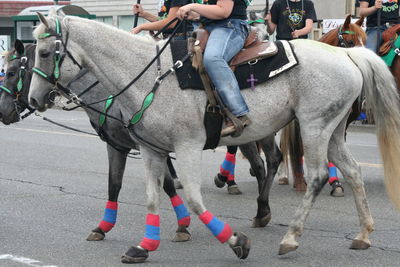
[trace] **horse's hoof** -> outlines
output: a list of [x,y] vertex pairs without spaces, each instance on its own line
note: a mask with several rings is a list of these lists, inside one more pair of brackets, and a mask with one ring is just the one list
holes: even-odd
[[254,228],[258,228],[265,227],[270,221],[272,217],[270,213],[265,216],[261,218],[254,217],[253,219],[253,223],[251,227]]
[[331,196],[336,197],[344,197],[344,189],[340,183],[341,182],[336,181],[330,186],[332,186],[332,190],[330,194]]
[[88,241],[100,241],[104,239],[105,237],[105,233],[98,227],[93,230],[92,231],[86,239]]
[[224,179],[222,178],[226,178],[221,175],[222,174],[217,174],[214,178],[214,182],[217,187],[220,188],[224,187],[226,183],[226,179]]
[[249,168],[249,172],[251,176],[256,177],[256,175],[253,169],[251,168]]
[[280,185],[288,185],[289,183],[289,181],[287,177],[281,177],[283,178],[279,178],[278,183]]
[[369,243],[361,240],[355,239],[354,239],[351,244],[350,249],[359,250],[363,250],[367,249],[372,245]]
[[242,193],[239,188],[237,184],[232,185],[228,186],[228,193],[232,195],[238,195],[242,194]]
[[191,235],[188,231],[186,226],[179,226],[176,232],[176,234],[174,238],[171,240],[174,242],[182,242],[189,241],[191,239]]
[[283,255],[295,250],[298,248],[298,245],[290,244],[281,244],[279,250],[278,254],[281,255]]
[[100,241],[104,239],[105,237],[105,236],[99,233],[95,232],[91,232],[87,238],[86,240],[89,241]]
[[250,239],[243,233],[239,232],[235,232],[233,235],[237,237],[236,241],[234,245],[230,245],[231,248],[239,259],[246,259],[248,256],[250,249]]
[[128,251],[122,256],[121,257],[121,262],[124,263],[141,263],[145,261],[148,258],[149,254],[147,250],[136,247],[132,247],[128,249]]
[[174,185],[175,189],[183,189],[183,186],[178,178],[174,178],[173,181],[174,181]]

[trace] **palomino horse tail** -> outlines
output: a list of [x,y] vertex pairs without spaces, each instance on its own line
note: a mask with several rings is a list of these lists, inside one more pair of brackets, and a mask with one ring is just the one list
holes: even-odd
[[365,90],[367,109],[372,111],[375,121],[379,145],[384,167],[384,173],[386,189],[391,200],[399,210],[400,208],[400,113],[400,102],[394,79],[384,61],[367,49],[363,48],[354,48],[346,50],[349,56],[361,72],[363,77],[363,90]]
[[294,120],[287,125],[287,126],[282,129],[280,145],[281,146],[281,150],[285,164],[289,164],[288,163],[290,159],[290,165],[293,172],[294,177],[295,181],[295,185],[305,182],[303,180],[303,167],[302,160],[304,152],[303,151],[303,146],[301,137],[300,133],[300,129],[297,120]]

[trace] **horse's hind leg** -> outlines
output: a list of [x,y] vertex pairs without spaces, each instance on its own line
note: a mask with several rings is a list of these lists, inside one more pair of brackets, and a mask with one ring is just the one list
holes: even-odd
[[168,172],[169,172],[173,180],[175,188],[177,189],[181,189],[183,188],[181,183],[180,182],[179,178],[178,178],[170,156],[168,156],[167,161]]
[[227,151],[224,160],[220,166],[220,170],[218,174],[214,177],[214,182],[217,187],[221,188],[225,186],[225,184],[227,184],[228,192],[229,194],[236,195],[242,194],[242,193],[239,188],[235,181],[235,177],[236,155],[238,147],[238,146],[227,146]]
[[184,145],[179,145],[175,147],[178,171],[188,203],[192,211],[198,215],[200,220],[203,222],[216,238],[222,243],[228,243],[234,252],[239,258],[244,259],[247,257],[250,249],[250,242],[246,235],[242,233],[233,233],[230,225],[220,220],[209,211],[208,211],[203,203],[201,192],[201,165],[202,145],[196,144],[190,144],[188,140]]
[[[343,131],[338,130],[334,132],[329,144],[328,157],[339,169],[342,173],[344,177],[348,180],[353,192],[361,226],[361,232],[356,236],[351,245],[350,249],[365,249],[369,248],[371,243],[368,238],[369,234],[373,231],[374,223],[369,208],[364,187],[364,184],[362,180],[360,167],[345,145],[343,135]],[[345,125],[343,122],[341,126],[343,130]]]
[[[321,120],[317,120],[313,124],[305,122],[305,126],[304,128],[309,130],[308,132],[302,131],[302,135],[303,139],[305,160],[307,167],[308,182],[306,191],[300,206],[296,211],[294,218],[291,223],[287,232],[280,244],[279,254],[282,255],[294,250],[298,248],[298,243],[295,238],[303,233],[305,221],[316,198],[328,180],[327,159],[327,152],[329,140],[333,130],[326,126],[323,126]],[[309,131],[314,128],[313,132]]]
[[114,226],[116,222],[117,217],[118,203],[118,198],[122,183],[123,176],[125,168],[127,155],[128,152],[124,153],[117,150],[111,146],[107,145],[108,158],[109,164],[109,170],[108,193],[109,197],[106,206],[103,219],[95,229],[91,232],[87,238],[88,241],[99,241],[105,239],[105,233],[109,232]]
[[256,217],[253,218],[253,222],[252,227],[265,227],[269,222],[271,218],[271,214],[269,205],[268,192],[267,193],[266,198],[263,194],[266,182],[266,175],[265,166],[263,161],[258,151],[256,142],[252,142],[247,144],[241,145],[239,146],[242,153],[247,159],[251,165],[251,169],[257,178],[259,195],[257,199],[257,204],[258,204]]

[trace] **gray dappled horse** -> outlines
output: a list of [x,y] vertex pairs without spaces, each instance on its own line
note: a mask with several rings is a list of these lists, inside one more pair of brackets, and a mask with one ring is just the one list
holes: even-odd
[[[108,143],[109,165],[109,198],[108,209],[117,209],[118,196],[122,183],[127,154],[130,149],[139,149],[138,145],[129,135],[126,128],[114,118],[121,119],[121,115],[119,111],[119,99],[115,99],[106,110],[106,103],[98,103],[92,106],[83,106],[94,129]],[[35,60],[35,51],[36,45],[28,45],[25,50],[22,44],[18,39],[7,60],[8,69],[5,89],[10,88],[0,99],[0,115],[8,124],[19,121],[22,110],[16,110],[18,105],[28,105],[28,94],[32,76],[32,70]],[[241,151],[248,159],[251,166],[255,171],[259,187],[258,208],[252,227],[265,227],[271,219],[271,213],[269,205],[269,190],[280,160],[280,152],[272,136],[259,141],[266,154],[268,173],[266,177],[263,160],[257,152],[255,143],[244,144],[240,146]],[[87,71],[81,71],[68,85],[86,103],[91,103],[101,98],[110,96],[99,82]],[[189,222],[184,220],[183,211],[178,216],[178,229],[174,241],[187,241],[191,236],[186,229]],[[110,231],[113,226],[103,220],[97,228],[89,235],[88,240],[95,241],[104,239],[106,232]],[[171,199],[173,205],[182,202],[171,185],[172,180],[170,172],[166,170],[166,178],[164,182],[164,189]],[[25,54],[28,65],[24,77],[23,86],[20,91],[21,97],[16,98],[15,92],[20,78],[21,58]],[[116,214],[106,209],[104,218],[115,223]],[[95,110],[107,113],[102,115]],[[51,93],[51,99],[56,95]],[[106,115],[114,117],[108,119]],[[183,206],[177,210],[185,208]]]
[[[106,233],[110,231],[116,223],[118,207],[118,197],[122,185],[122,181],[128,154],[131,149],[139,150],[139,145],[131,139],[127,129],[117,121],[113,119],[107,118],[89,108],[84,108],[89,118],[92,126],[103,140],[107,142],[107,149],[109,164],[108,195],[108,199],[103,219],[87,238],[88,241],[96,241],[103,240]],[[5,59],[6,66],[6,77],[4,81],[4,87],[0,89],[2,92],[0,98],[0,115],[3,123],[7,125],[19,121],[21,112],[28,107],[28,96],[32,75],[32,71],[35,61],[35,51],[36,45],[28,44],[25,48],[21,41],[16,40],[14,49],[10,51]],[[173,180],[169,170],[165,170],[164,190],[169,196],[174,207],[181,205],[177,210],[178,227],[174,241],[186,241],[190,239],[190,233],[186,230],[190,222],[190,216],[175,189]],[[76,93],[81,95],[81,98],[86,101],[93,101],[98,97],[108,97],[102,85],[96,81],[95,77],[86,71],[82,73],[69,85],[74,88]],[[120,118],[119,103],[113,103],[107,110],[107,114],[116,118]],[[104,103],[100,103],[93,106],[93,109],[104,110]],[[21,72],[22,63],[24,66],[24,73]]]
[[[228,137],[221,139],[220,145],[234,145],[247,143],[271,135],[295,118],[299,121],[307,168],[307,190],[300,206],[297,210],[286,234],[280,244],[279,254],[285,254],[298,248],[296,238],[303,233],[305,221],[315,200],[328,178],[327,164],[329,158],[341,171],[353,190],[361,228],[350,246],[355,249],[365,249],[370,246],[369,233],[373,231],[373,220],[370,213],[359,166],[345,145],[343,137],[346,120],[351,106],[363,89],[377,123],[377,131],[385,172],[385,183],[389,196],[396,206],[400,208],[400,166],[398,162],[400,154],[400,119],[399,100],[393,78],[382,60],[372,52],[364,48],[343,49],[308,40],[296,40],[291,42],[300,64],[288,71],[258,86],[256,90],[244,90],[243,95],[251,109],[249,116],[253,123],[237,138]],[[250,247],[248,238],[243,233],[234,233],[229,225],[217,219],[204,205],[201,194],[201,165],[202,151],[206,138],[203,122],[203,117],[206,98],[204,92],[193,90],[181,91],[174,75],[167,76],[161,84],[150,107],[148,101],[142,106],[144,98],[149,99],[149,93],[154,84],[154,71],[148,71],[120,97],[120,111],[127,124],[132,120],[136,124],[130,125],[130,133],[141,138],[144,144],[141,148],[146,170],[148,203],[146,234],[139,246],[131,247],[122,258],[123,262],[142,262],[148,257],[148,252],[156,249],[159,244],[159,189],[164,177],[165,161],[169,151],[175,151],[177,159],[177,169],[190,207],[222,243],[228,243],[239,258],[247,258]],[[105,86],[109,93],[115,95],[130,82],[153,57],[156,42],[135,36],[104,24],[75,17],[57,17],[52,13],[47,19],[40,15],[41,24],[33,33],[38,40],[36,68],[46,75],[54,73],[54,54],[56,47],[57,23],[62,33],[57,38],[62,39],[61,52],[68,53],[60,67],[60,75],[57,82],[66,85],[79,71],[78,63],[91,71]],[[29,96],[30,103],[40,110],[46,109],[48,95],[54,86],[40,75],[34,75]],[[160,60],[165,63],[164,71],[173,66],[170,51],[165,51]]]

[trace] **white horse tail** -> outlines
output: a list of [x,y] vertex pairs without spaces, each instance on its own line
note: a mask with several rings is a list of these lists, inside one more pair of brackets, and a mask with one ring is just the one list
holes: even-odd
[[363,48],[353,48],[347,50],[348,55],[357,66],[361,72],[363,77],[363,89],[366,95],[366,101],[367,109],[372,111],[375,121],[379,145],[384,167],[384,173],[386,189],[391,200],[398,209],[400,209],[400,103],[395,81],[384,61],[382,60],[370,50]]

